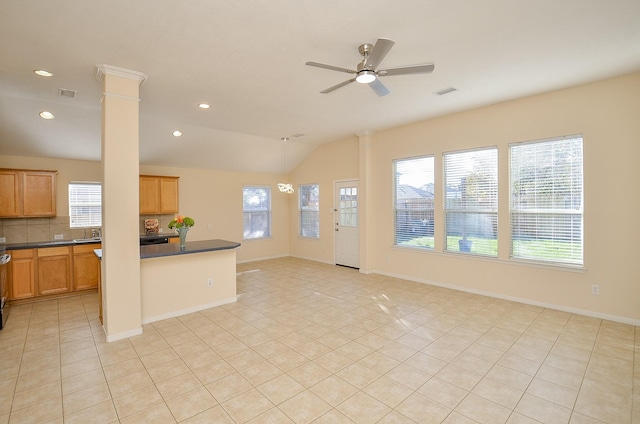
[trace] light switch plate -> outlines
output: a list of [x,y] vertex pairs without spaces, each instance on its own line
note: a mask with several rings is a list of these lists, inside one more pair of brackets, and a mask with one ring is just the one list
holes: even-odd
[[63,238],[63,234],[56,234],[55,236],[54,234],[54,239],[57,240],[62,240]]
[[0,243],[6,243],[6,237],[0,237]]

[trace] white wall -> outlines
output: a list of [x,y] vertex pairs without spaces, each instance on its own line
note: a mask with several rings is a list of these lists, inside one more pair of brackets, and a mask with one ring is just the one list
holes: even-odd
[[[368,137],[368,201],[366,264],[367,270],[479,292],[603,316],[640,324],[640,250],[635,242],[640,236],[640,167],[637,162],[640,155],[640,77],[639,73],[450,115],[380,132]],[[359,139],[355,136],[343,141],[320,146],[290,176],[294,185],[320,183],[321,205],[320,240],[298,238],[297,195],[289,196],[277,192],[278,175],[234,173],[211,170],[140,166],[141,174],[180,175],[180,213],[194,217],[197,224],[189,234],[189,240],[220,238],[244,243],[238,252],[238,261],[290,255],[333,263],[333,184],[336,180],[357,179],[360,174]],[[436,154],[436,185],[441,185],[441,156],[443,152],[485,146],[498,146],[500,172],[499,259],[483,259],[442,252],[443,238],[441,199],[436,204],[436,249],[432,252],[415,251],[393,247],[392,184],[392,159],[428,154]],[[584,137],[585,215],[585,268],[579,271],[570,271],[559,268],[518,264],[509,259],[508,221],[507,152],[508,143],[554,137],[581,133]],[[273,203],[273,238],[259,241],[242,242],[242,188],[244,184],[272,185]],[[0,156],[0,168],[58,169],[58,214],[68,215],[66,187],[69,180],[100,179],[100,165],[96,162]],[[599,284],[600,296],[591,295],[591,284]]]
[[[640,236],[640,165],[640,74],[631,75],[450,115],[376,133],[368,139],[368,158],[373,171],[367,181],[368,211],[367,270],[416,280],[452,286],[465,290],[524,300],[531,303],[550,305],[640,324],[640,251],[636,241]],[[442,189],[436,192],[436,246],[433,252],[394,248],[392,199],[393,191],[392,160],[433,153],[436,158],[436,187],[442,187],[442,153],[485,146],[497,146],[499,150],[499,258],[487,259],[443,252],[443,234]],[[562,136],[581,133],[584,138],[584,203],[584,269],[576,271],[553,267],[526,265],[509,260],[508,143]],[[327,256],[315,255],[292,242],[292,255],[309,256],[324,260]],[[332,166],[319,168],[319,179],[331,180]],[[327,162],[319,150],[304,163]],[[601,293],[598,297],[591,294],[591,284],[599,284]],[[297,171],[295,181],[301,182]]]

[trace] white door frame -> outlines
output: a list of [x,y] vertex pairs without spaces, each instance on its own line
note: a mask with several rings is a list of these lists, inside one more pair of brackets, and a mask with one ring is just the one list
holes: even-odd
[[[333,212],[333,227],[334,238],[333,242],[334,252],[334,264],[347,266],[360,269],[360,259],[359,255],[360,249],[360,239],[359,235],[360,227],[360,210],[359,193],[356,194],[356,203],[357,213],[355,223],[355,227],[351,226],[343,227],[342,233],[340,233],[340,202],[339,198],[340,192],[340,188],[345,188],[354,187],[359,190],[359,179],[350,179],[346,180],[334,180],[333,200],[334,204]],[[345,232],[349,237],[348,239],[340,238]]]

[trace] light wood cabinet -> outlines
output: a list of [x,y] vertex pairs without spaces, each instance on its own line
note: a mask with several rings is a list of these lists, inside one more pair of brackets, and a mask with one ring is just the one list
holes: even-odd
[[21,216],[22,210],[22,201],[20,176],[17,171],[9,170],[0,170],[0,217],[17,217]]
[[48,217],[56,215],[56,177],[57,171],[45,171],[0,169],[0,217],[6,218],[15,217]]
[[100,263],[93,250],[101,247],[100,243],[87,244],[53,247],[45,247],[34,249],[25,249],[8,251],[12,256],[9,268],[10,299],[15,300],[98,288],[100,279]]
[[36,294],[35,290],[36,266],[35,249],[18,250],[10,251],[12,258],[9,264],[10,299],[22,299],[34,297]]
[[71,246],[65,246],[63,247],[57,247],[41,248],[37,249],[37,295],[59,294],[71,291]]
[[140,206],[140,215],[157,214],[166,214],[177,213],[179,206],[178,183],[179,177],[163,176],[155,176],[141,175],[139,188]]
[[100,265],[99,260],[94,253],[94,249],[99,249],[101,245],[99,244],[84,244],[73,246],[73,290],[81,290],[94,289],[98,287],[100,274]]

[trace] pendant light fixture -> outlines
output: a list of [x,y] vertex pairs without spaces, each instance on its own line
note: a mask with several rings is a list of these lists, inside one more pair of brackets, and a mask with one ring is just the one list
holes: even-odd
[[[277,184],[279,191],[288,194],[294,193],[293,187],[291,183],[286,183],[282,182]],[[282,137],[281,139],[283,142],[283,181],[286,173],[286,144],[290,137]]]

